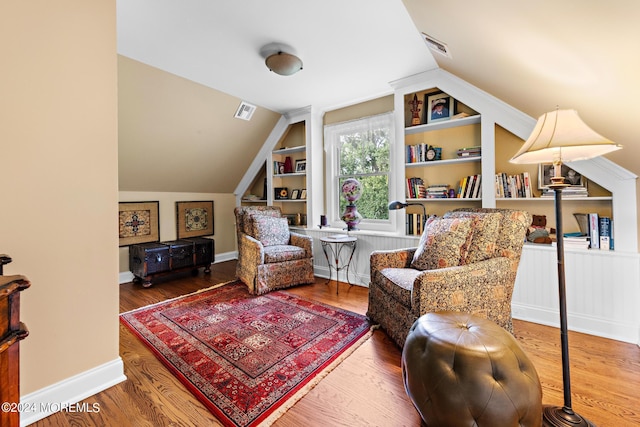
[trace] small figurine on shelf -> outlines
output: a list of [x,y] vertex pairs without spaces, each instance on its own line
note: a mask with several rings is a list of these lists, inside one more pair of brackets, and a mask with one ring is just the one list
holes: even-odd
[[552,240],[550,234],[555,234],[555,228],[546,228],[547,221],[545,215],[532,215],[532,223],[527,232],[527,239],[529,242],[536,243],[548,244],[552,243]]
[[411,107],[412,119],[411,124],[412,126],[421,124],[420,112],[421,110],[419,107],[422,102],[423,101],[418,100],[417,95],[418,94],[414,94],[413,100],[408,103]]

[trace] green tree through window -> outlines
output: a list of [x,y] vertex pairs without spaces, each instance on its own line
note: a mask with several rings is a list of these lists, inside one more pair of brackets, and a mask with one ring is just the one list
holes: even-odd
[[[346,207],[347,202],[340,192],[343,181],[349,178],[356,178],[362,185],[362,195],[356,203],[358,211],[362,216],[363,220],[384,221],[389,221],[389,212],[387,207],[389,202],[390,151],[393,137],[393,117],[391,112],[382,115],[374,116],[336,125],[325,135],[331,137],[335,158],[334,170],[337,174],[337,179],[332,183],[333,197],[338,199],[336,217],[339,217]],[[364,228],[362,222],[359,227]]]

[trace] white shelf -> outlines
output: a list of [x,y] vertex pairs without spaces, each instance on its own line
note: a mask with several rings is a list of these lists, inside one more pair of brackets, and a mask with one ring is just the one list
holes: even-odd
[[306,172],[291,172],[293,173],[289,173],[275,174],[272,176],[275,178],[283,178],[294,177],[298,176],[299,177],[306,176]]
[[[611,201],[613,196],[599,196],[597,197],[563,197],[562,200],[563,202],[576,201]],[[527,198],[523,197],[521,198],[496,198],[496,201],[548,201],[553,202],[555,198],[551,197],[531,197]]]
[[289,147],[275,150],[274,149],[272,153],[275,155],[289,154],[294,153],[303,152],[307,149],[306,148],[305,146],[299,146],[295,147]]
[[481,162],[481,156],[473,156],[471,157],[466,157],[450,159],[438,160],[423,162],[405,163],[405,167],[409,168],[410,167],[423,167],[440,166],[450,164],[457,164],[471,162]]
[[436,130],[445,129],[475,124],[479,124],[481,120],[481,115],[477,114],[472,116],[429,124],[418,125],[405,128],[405,135],[409,135],[431,131]]
[[406,201],[409,202],[417,202],[426,203],[435,202],[439,203],[446,202],[467,202],[482,201],[482,198],[407,198]]

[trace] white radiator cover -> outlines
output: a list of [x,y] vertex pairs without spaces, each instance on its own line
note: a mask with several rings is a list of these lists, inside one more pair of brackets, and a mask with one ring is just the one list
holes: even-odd
[[[565,271],[567,295],[568,326],[571,330],[631,343],[640,344],[640,254],[615,251],[565,249]],[[512,301],[513,318],[551,326],[559,327],[558,286],[556,248],[545,245],[526,244],[523,250]],[[368,287],[369,279],[369,254],[378,249],[396,249],[417,246],[418,237],[384,235],[362,232],[348,233],[358,238],[357,248],[349,272],[350,282]],[[314,252],[315,274],[321,277],[329,277],[328,265],[320,243],[320,237],[343,232],[334,229],[298,230],[314,238]],[[341,271],[338,278],[342,281],[346,281],[345,271]]]

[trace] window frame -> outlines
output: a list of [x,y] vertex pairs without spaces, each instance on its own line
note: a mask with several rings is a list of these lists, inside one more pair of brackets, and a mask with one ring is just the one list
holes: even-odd
[[[325,185],[327,201],[327,217],[330,227],[346,229],[346,224],[340,218],[339,206],[341,194],[338,185],[340,177],[338,163],[340,158],[339,147],[339,136],[348,133],[367,130],[374,124],[381,123],[389,127],[389,168],[387,172],[388,182],[388,204],[393,196],[397,179],[394,170],[396,146],[395,120],[394,111],[343,122],[337,123],[324,126],[324,137],[326,162],[325,167]],[[396,232],[396,216],[390,213],[388,219],[384,220],[369,219],[363,218],[358,225],[358,230],[367,231]]]

